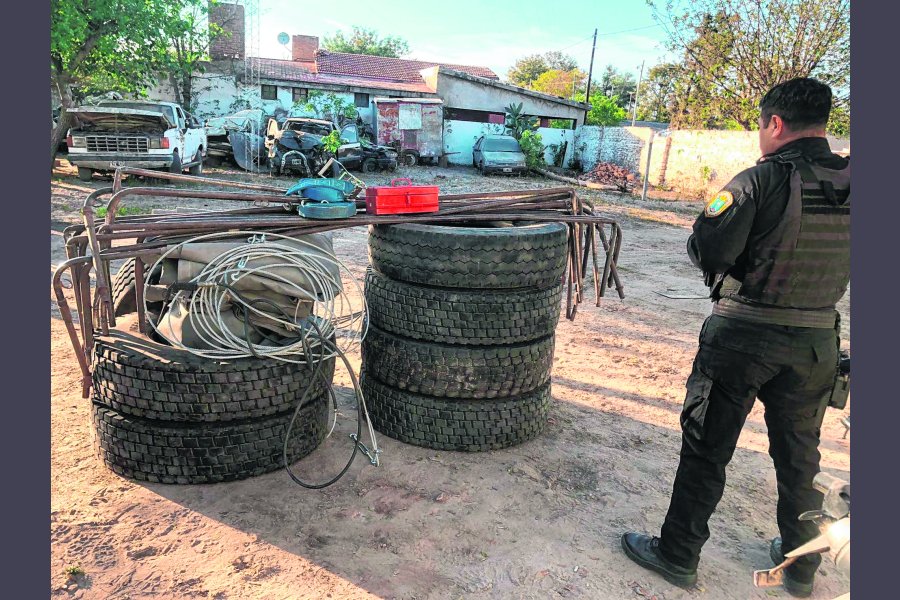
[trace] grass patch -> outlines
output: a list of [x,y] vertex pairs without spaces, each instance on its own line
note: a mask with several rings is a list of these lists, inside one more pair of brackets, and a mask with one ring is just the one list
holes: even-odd
[[[116,216],[143,215],[151,213],[151,209],[131,206],[119,206],[116,211]],[[101,207],[96,210],[96,215],[101,218],[105,218],[108,212],[107,207]]]
[[74,578],[83,577],[85,574],[85,572],[80,565],[71,565],[66,567],[64,571],[70,578]]

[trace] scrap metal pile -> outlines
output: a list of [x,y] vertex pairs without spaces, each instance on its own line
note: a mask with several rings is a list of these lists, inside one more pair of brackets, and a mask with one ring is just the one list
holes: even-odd
[[[368,215],[356,189],[348,196],[357,213],[345,218],[308,218],[309,200],[278,187],[122,168],[117,171],[112,187],[95,191],[83,202],[84,223],[64,230],[67,258],[53,274],[53,289],[83,375],[83,397],[91,397],[100,457],[116,472],[134,478],[172,483],[196,483],[244,478],[290,464],[315,449],[328,432],[328,400],[338,409],[332,382],[336,361],[342,361],[357,391],[359,416],[352,457],[359,451],[378,465],[378,449],[360,388],[346,355],[364,340],[368,326],[365,295],[347,267],[334,255],[327,232],[366,225],[373,232],[398,224],[485,228],[548,224],[562,227],[560,265],[566,297],[566,317],[573,320],[586,292],[586,275],[590,273],[597,305],[611,286],[625,298],[616,266],[622,242],[621,228],[614,220],[600,215],[571,188],[442,195],[437,213]],[[143,196],[234,202],[232,210],[194,209],[139,216],[116,216],[125,199]],[[208,187],[123,187],[123,175],[161,178]],[[77,326],[63,288],[71,288],[78,316]],[[371,450],[360,441],[363,424],[368,423]],[[549,365],[534,377],[538,384],[549,378]],[[109,264],[114,261],[126,261],[114,278]],[[105,199],[106,217],[98,219],[98,209]]]
[[625,168],[615,164],[607,162],[600,162],[589,171],[579,177],[579,179],[603,184],[614,185],[622,192],[626,192],[634,186],[637,178],[632,172]]

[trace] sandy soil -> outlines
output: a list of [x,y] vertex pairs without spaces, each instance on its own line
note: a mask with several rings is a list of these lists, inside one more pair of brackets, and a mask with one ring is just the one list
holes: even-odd
[[[620,550],[619,537],[626,529],[657,533],[667,506],[680,443],[678,416],[700,326],[710,307],[706,299],[669,299],[661,295],[704,296],[702,282],[684,254],[684,245],[699,204],[584,191],[624,226],[624,243],[619,268],[627,295],[623,302],[611,294],[597,308],[589,298],[572,323],[563,319],[558,328],[552,387],[555,401],[548,427],[540,438],[512,449],[477,455],[426,450],[378,435],[383,465],[376,468],[359,458],[341,482],[323,491],[304,491],[280,471],[242,482],[204,486],[142,485],[113,475],[93,456],[88,402],[80,397],[80,374],[60,317],[51,299],[52,468],[50,597],[56,598],[136,599],[141,598],[279,599],[284,598],[529,598],[642,599],[788,597],[784,591],[752,588],[752,570],[769,567],[768,540],[776,534],[774,471],[767,453],[766,430],[759,405],[751,414],[730,467],[725,495],[711,523],[712,537],[704,550],[698,588],[684,592],[630,562]],[[99,179],[84,185],[64,166],[51,180],[51,268],[63,258],[61,229],[79,219],[78,208],[87,192],[109,184]],[[480,178],[472,169],[415,168],[400,171],[420,183],[437,183],[444,192],[556,186],[543,179]],[[352,412],[347,409],[336,433],[295,468],[306,478],[321,480],[341,467],[350,449],[346,435],[355,429]],[[841,439],[840,413],[829,411],[823,428],[823,469],[849,479],[849,439]],[[365,230],[340,231],[334,240],[337,253],[360,276],[367,265]],[[814,598],[833,598],[849,590],[849,581],[827,563],[820,572]],[[184,205],[163,198],[129,204],[145,208]],[[209,169],[207,175],[262,180],[269,178]],[[349,376],[338,372],[336,383],[348,391]],[[85,573],[70,578],[65,569],[78,566]],[[377,175],[369,181],[387,184],[390,175]],[[849,299],[843,300],[842,312],[849,316]],[[849,347],[849,322],[843,343]]]

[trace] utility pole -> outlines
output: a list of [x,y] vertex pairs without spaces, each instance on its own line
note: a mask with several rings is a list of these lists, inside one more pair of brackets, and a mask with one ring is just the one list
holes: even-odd
[[640,69],[639,79],[637,84],[635,93],[634,98],[633,111],[632,122],[631,124],[634,128],[636,119],[636,112],[638,101],[639,92],[642,79],[642,75],[645,61],[642,61]]
[[594,56],[596,47],[597,29],[595,28],[593,37],[593,41],[592,52],[590,61],[585,100],[586,104],[590,102],[590,91],[591,85],[592,69],[594,60]]

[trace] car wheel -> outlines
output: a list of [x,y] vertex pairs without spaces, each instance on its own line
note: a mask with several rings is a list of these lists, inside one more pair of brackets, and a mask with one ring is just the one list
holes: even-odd
[[418,162],[418,157],[413,153],[404,153],[401,158],[404,165],[410,167],[415,166]]
[[195,176],[199,176],[202,174],[203,160],[202,152],[199,148],[193,160],[196,164],[189,168],[189,174]]
[[485,169],[484,162],[482,161],[479,165],[479,170],[481,174],[486,176],[488,174]]
[[78,167],[78,179],[84,182],[88,182],[92,180],[93,170],[88,168],[82,167]]
[[169,168],[169,172],[172,173],[178,174],[182,173],[182,162],[177,150],[173,152],[173,161]]
[[375,173],[378,167],[376,159],[372,158],[366,158],[362,163],[361,167],[361,171],[365,173]]

